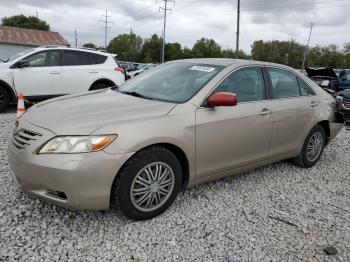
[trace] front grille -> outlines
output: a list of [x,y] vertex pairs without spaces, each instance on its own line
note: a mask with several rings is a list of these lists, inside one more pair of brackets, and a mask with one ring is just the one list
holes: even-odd
[[23,150],[32,143],[42,136],[41,134],[30,131],[29,130],[21,129],[21,130],[14,134],[12,138],[12,142],[15,147],[20,150]]
[[350,109],[350,98],[344,97],[343,100],[343,104],[345,108]]

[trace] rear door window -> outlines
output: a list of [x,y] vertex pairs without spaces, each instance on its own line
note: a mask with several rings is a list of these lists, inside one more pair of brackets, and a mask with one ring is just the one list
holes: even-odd
[[90,64],[102,64],[106,61],[107,57],[103,55],[98,54],[90,53]]
[[293,74],[285,70],[273,68],[267,68],[267,71],[272,83],[272,95],[274,99],[293,97],[297,97],[301,95],[300,92],[299,85],[297,77]]
[[299,83],[301,94],[302,96],[306,96],[315,95],[315,94],[311,88],[303,81],[299,79]]
[[261,68],[257,67],[249,67],[247,68],[240,69],[234,72],[223,81],[218,87],[215,91],[215,93],[222,92],[227,92],[236,94],[239,102],[247,102],[265,100],[265,89],[264,80]]
[[72,66],[85,65],[89,65],[90,63],[90,54],[89,52],[85,52],[70,50],[64,50],[63,59],[63,66]]

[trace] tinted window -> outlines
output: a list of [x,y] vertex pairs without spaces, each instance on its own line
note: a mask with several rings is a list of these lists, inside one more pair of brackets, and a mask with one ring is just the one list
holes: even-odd
[[303,81],[299,79],[299,84],[302,97],[303,96],[315,95],[314,94],[314,93],[312,89]]
[[49,50],[51,51],[47,51],[36,53],[24,59],[26,61],[28,61],[29,65],[29,67],[44,67],[55,66],[59,66],[59,56],[60,54],[58,50]]
[[268,68],[268,73],[270,77],[272,84],[272,92],[273,98],[282,98],[300,96],[300,92],[298,82],[296,76],[289,72],[284,70]]
[[350,78],[350,71],[346,71],[346,80],[349,80]]
[[261,68],[245,68],[234,72],[222,82],[219,86],[215,91],[215,93],[222,92],[228,92],[237,94],[238,102],[244,102],[264,100],[265,98],[265,92],[264,81],[262,73]]
[[90,53],[90,60],[91,58],[90,64],[102,64],[106,61],[107,57],[103,55],[98,54]]
[[64,51],[63,60],[63,65],[66,66],[85,65],[89,65],[90,63],[90,53],[86,52],[75,51],[71,50],[66,50]]

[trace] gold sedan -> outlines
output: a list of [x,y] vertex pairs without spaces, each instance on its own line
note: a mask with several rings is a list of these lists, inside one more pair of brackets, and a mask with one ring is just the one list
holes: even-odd
[[126,216],[132,219],[149,219],[162,213],[172,204],[180,190],[208,181],[230,175],[285,159],[292,159],[301,167],[309,168],[317,163],[325,147],[337,134],[344,125],[335,123],[335,100],[305,76],[293,69],[282,65],[252,61],[225,59],[194,59],[169,62],[146,72],[116,89],[108,89],[61,97],[43,102],[32,107],[18,121],[12,133],[8,148],[9,161],[16,181],[23,191],[40,198],[68,208],[79,209],[107,209],[111,206],[121,209]]

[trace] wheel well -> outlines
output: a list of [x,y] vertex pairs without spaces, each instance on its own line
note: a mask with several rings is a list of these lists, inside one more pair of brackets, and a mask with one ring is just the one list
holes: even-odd
[[189,162],[187,157],[185,153],[182,149],[175,145],[167,143],[161,143],[159,144],[155,144],[157,145],[165,148],[171,152],[176,156],[180,163],[182,170],[183,177],[182,186],[183,190],[185,190],[188,184],[189,180],[189,172],[190,174],[189,167]]
[[10,102],[14,102],[16,99],[16,95],[11,87],[5,82],[1,80],[0,81],[0,86],[4,88],[8,93],[10,96]]
[[89,91],[95,90],[94,87],[95,85],[103,83],[104,84],[106,84],[110,86],[116,86],[116,84],[112,81],[108,79],[100,79],[98,80],[97,80],[90,86]]
[[326,143],[327,145],[330,139],[330,131],[329,122],[326,120],[319,122],[318,124],[323,127],[324,131],[325,129],[326,137]]

